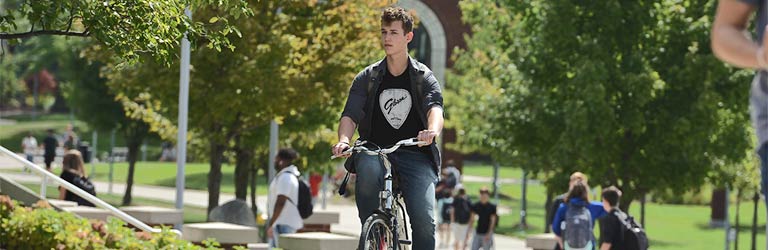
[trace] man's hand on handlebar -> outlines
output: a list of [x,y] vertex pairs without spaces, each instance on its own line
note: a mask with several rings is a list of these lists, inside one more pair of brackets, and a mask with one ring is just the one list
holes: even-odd
[[433,130],[423,130],[419,132],[417,139],[422,142],[424,142],[425,143],[418,146],[420,147],[427,146],[432,144],[434,140],[435,137],[438,136],[438,132]]
[[339,142],[333,146],[332,151],[334,158],[338,158],[341,157],[346,158],[350,156],[352,154],[346,153],[344,153],[344,151],[350,148],[350,144],[346,142]]

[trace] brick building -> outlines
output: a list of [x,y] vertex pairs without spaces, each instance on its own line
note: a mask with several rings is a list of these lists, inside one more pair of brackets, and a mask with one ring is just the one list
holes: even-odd
[[[451,58],[454,48],[459,47],[464,48],[466,45],[464,39],[464,35],[470,32],[470,28],[461,21],[461,12],[458,5],[458,0],[400,0],[397,4],[416,13],[420,22],[414,31],[414,39],[409,45],[409,50],[415,50],[416,58],[430,67],[439,81],[444,87],[451,84],[445,81],[445,74],[453,65]],[[461,169],[463,161],[463,156],[459,153],[447,150],[443,146],[443,161],[454,160],[458,168]],[[444,130],[442,144],[453,142],[457,139],[455,131],[451,129]]]

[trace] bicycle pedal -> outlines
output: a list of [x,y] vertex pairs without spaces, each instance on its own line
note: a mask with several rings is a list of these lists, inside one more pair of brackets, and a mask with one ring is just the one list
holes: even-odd
[[412,244],[412,241],[410,240],[399,240],[400,245],[401,244],[410,245]]

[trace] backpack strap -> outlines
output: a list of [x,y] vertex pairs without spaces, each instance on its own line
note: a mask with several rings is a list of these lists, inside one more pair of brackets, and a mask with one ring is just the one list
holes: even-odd
[[[281,174],[289,173],[292,177],[293,175],[297,180],[297,181],[301,182],[300,175],[293,174],[292,172],[286,171]],[[298,204],[292,201],[290,197],[286,197],[288,198],[287,200],[292,203],[297,207],[298,207]],[[298,189],[297,191],[297,197],[298,195]],[[299,185],[301,185],[300,183]]]
[[627,222],[628,215],[620,210],[614,209],[612,212],[619,220],[622,225],[624,225],[624,227],[628,229],[632,229],[634,227]]

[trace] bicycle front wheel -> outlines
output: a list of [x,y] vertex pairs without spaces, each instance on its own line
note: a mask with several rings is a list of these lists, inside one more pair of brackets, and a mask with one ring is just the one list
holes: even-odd
[[358,250],[392,250],[396,249],[396,242],[389,220],[385,216],[378,214],[372,214],[366,221],[363,227],[359,244]]

